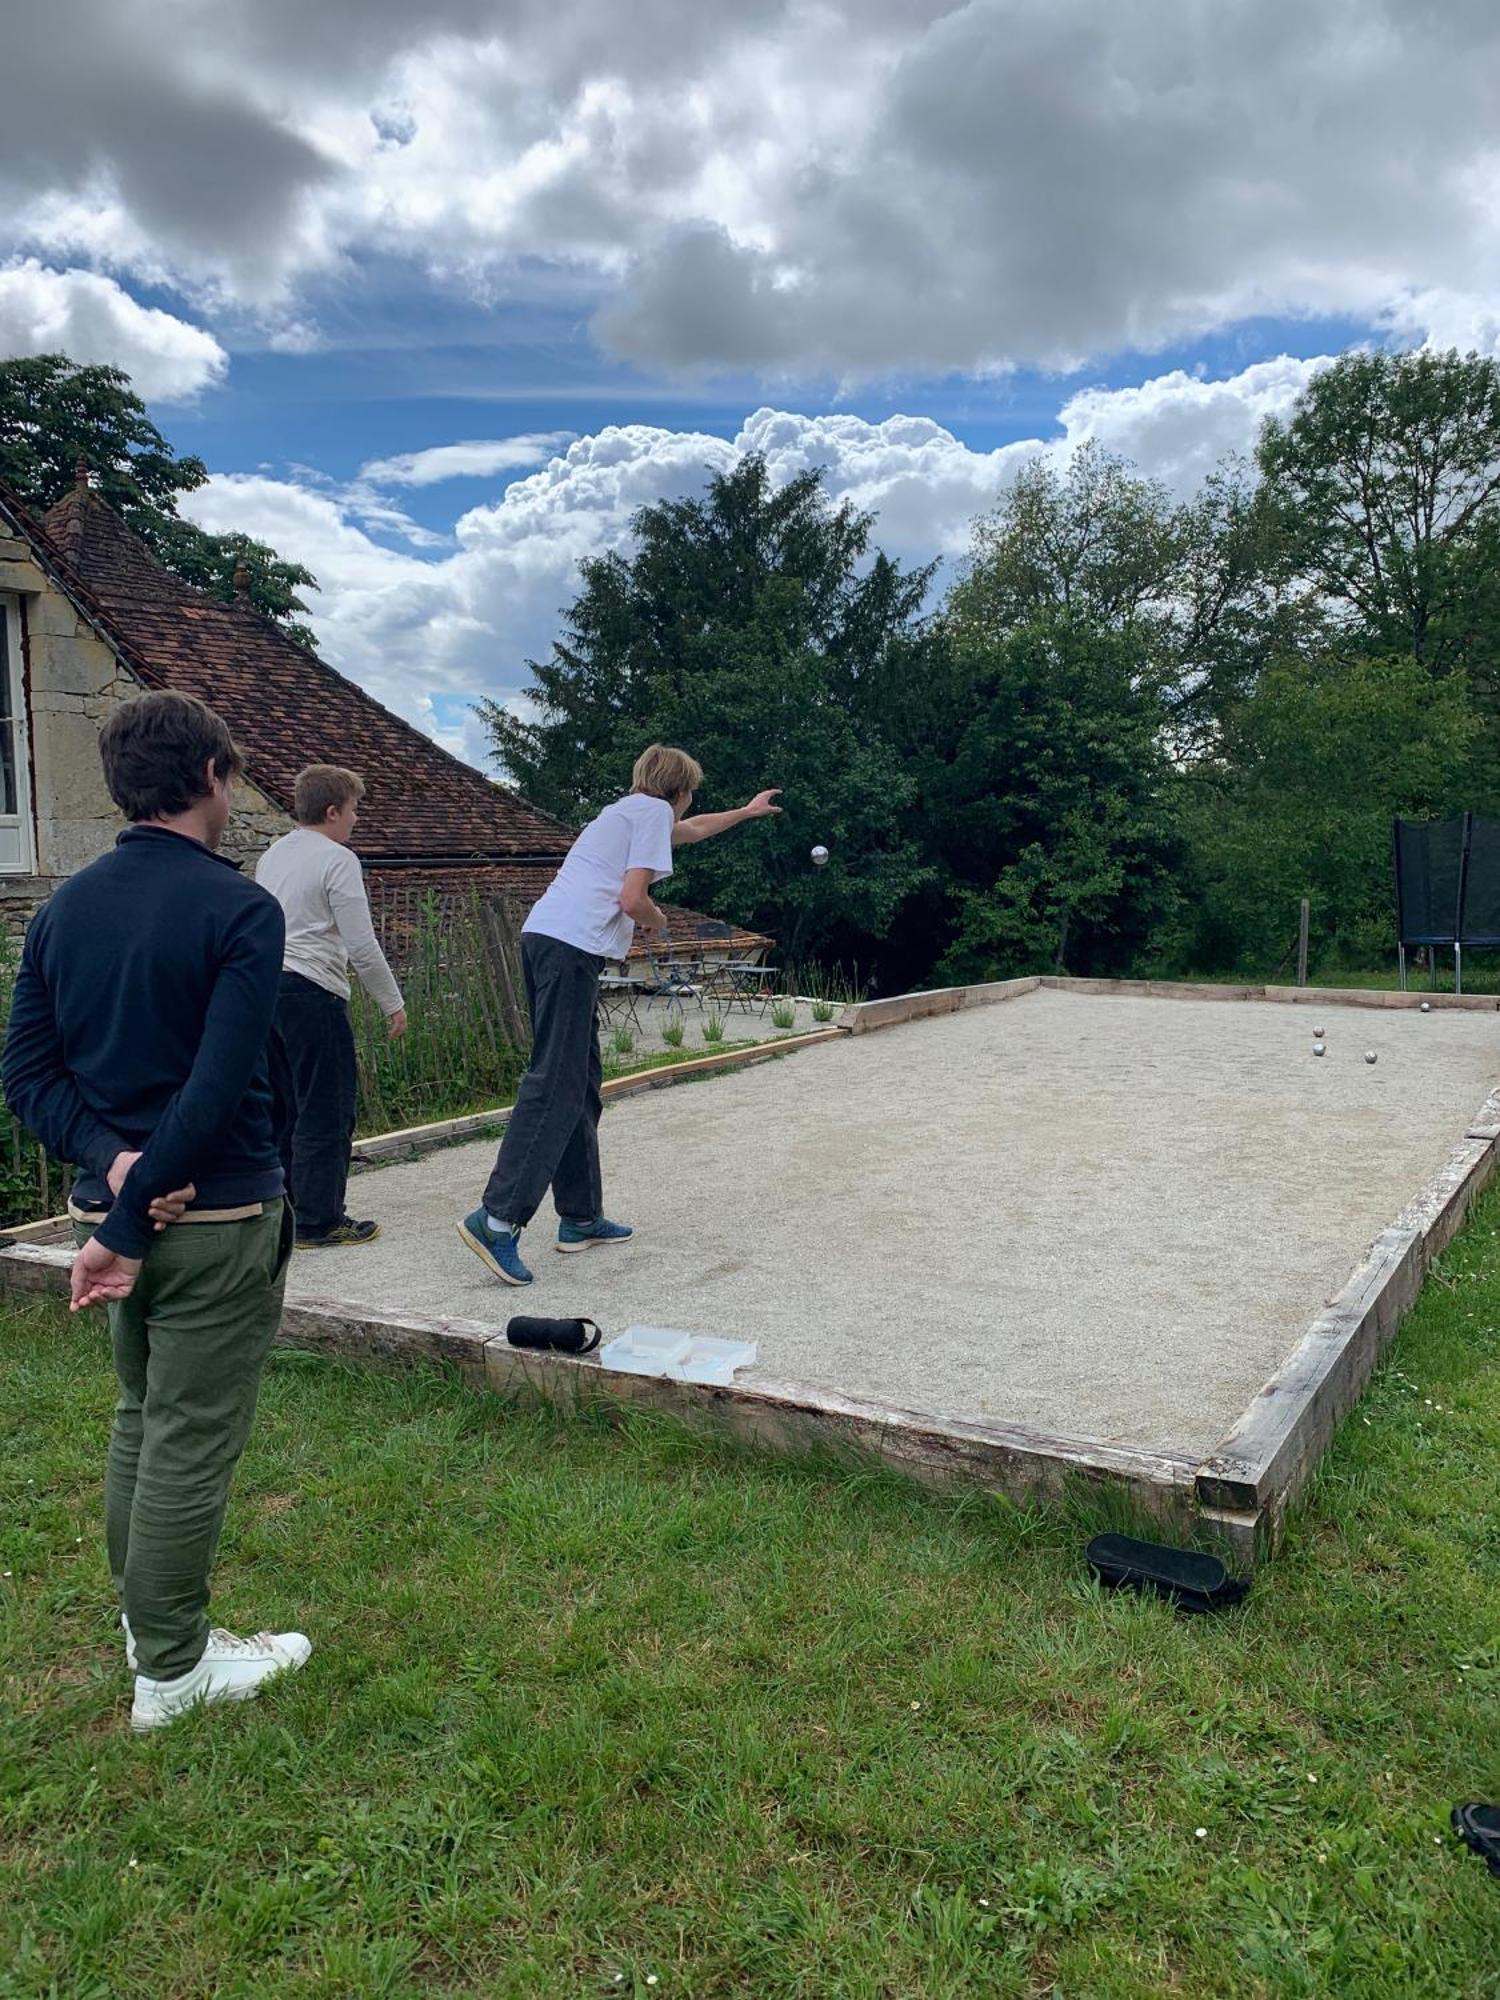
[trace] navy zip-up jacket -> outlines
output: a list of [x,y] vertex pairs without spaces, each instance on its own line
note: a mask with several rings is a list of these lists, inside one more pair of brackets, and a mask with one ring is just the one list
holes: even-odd
[[[165,828],[135,825],[120,833],[114,849],[65,882],[32,920],[16,982],[0,1074],[9,1107],[51,1153],[80,1167],[74,1198],[82,1208],[109,1209],[97,1239],[120,1256],[143,1257],[155,1233],[146,1210],[157,1196],[194,1183],[196,1208],[226,1208],[274,1198],[284,1191],[267,1052],[282,965],[285,920],[277,900],[200,842]],[[122,1149],[142,1153],[114,1199],[105,1176]]]

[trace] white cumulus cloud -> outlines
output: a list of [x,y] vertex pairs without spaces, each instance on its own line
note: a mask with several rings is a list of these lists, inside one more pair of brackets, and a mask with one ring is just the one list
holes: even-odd
[[360,468],[359,479],[377,487],[393,485],[423,487],[462,477],[486,477],[544,461],[573,434],[557,431],[517,435],[501,439],[473,439],[370,461]]
[[0,268],[0,353],[9,358],[62,352],[78,363],[115,365],[129,374],[138,393],[150,402],[189,399],[222,378],[228,365],[227,353],[210,333],[160,309],[142,307],[114,279],[82,269],[53,270],[33,258],[19,258]]
[[976,452],[931,418],[896,416],[878,424],[840,413],[809,416],[763,408],[748,416],[735,439],[642,425],[612,426],[583,438],[455,521],[442,553],[427,557],[385,546],[367,530],[385,525],[369,492],[259,474],[220,475],[183,501],[184,511],[213,531],[241,528],[307,565],[321,581],[311,614],[324,656],[390,706],[474,762],[484,760],[483,733],[466,711],[481,695],[515,703],[527,681],[525,661],[546,656],[579,587],[580,560],[629,545],[633,515],[643,504],[696,495],[748,451],[763,454],[775,484],[819,466],[830,498],[875,514],[874,543],[910,566],[963,555],[974,517],[991,509],[1021,465],[1041,454],[1059,465],[1082,443],[1095,438],[1185,494],[1226,450],[1249,452],[1263,416],[1284,413],[1316,364],[1282,358],[1211,383],[1175,371],[1130,389],[1082,391],[1062,406],[1056,433]]

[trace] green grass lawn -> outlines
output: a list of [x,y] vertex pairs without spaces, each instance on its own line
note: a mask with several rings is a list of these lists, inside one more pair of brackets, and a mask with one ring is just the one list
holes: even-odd
[[100,1465],[112,1387],[100,1328],[39,1305],[2,1321],[0,1995],[94,1996],[391,1995],[1099,1996],[1484,1995],[1500,1994],[1500,1886],[1447,1833],[1450,1804],[1500,1789],[1500,1199],[1491,1198],[1442,1264],[1387,1366],[1340,1438],[1285,1550],[1241,1609],[1201,1622],[1092,1588],[1081,1560],[1083,1520],[925,1494],[890,1477],[758,1457],[657,1422],[522,1414],[436,1377],[383,1378],[288,1354],[273,1363],[223,1548],[215,1610],[222,1623],[303,1625],[317,1642],[311,1665],[251,1707],[201,1714],[151,1739],[133,1740],[100,1540]]

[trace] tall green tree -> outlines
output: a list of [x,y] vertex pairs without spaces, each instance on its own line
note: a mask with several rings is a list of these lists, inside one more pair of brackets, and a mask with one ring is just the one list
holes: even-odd
[[890,965],[891,983],[913,984],[935,965],[941,978],[963,980],[1059,969],[1094,975],[1125,972],[1146,952],[1161,948],[1177,912],[1181,849],[1175,821],[1176,774],[1164,747],[1166,714],[1146,670],[1146,645],[1139,632],[1111,631],[1082,614],[1053,611],[991,638],[943,621],[924,661],[916,700],[888,702],[888,723],[916,792],[912,820],[935,884],[910,902],[895,930]]
[[178,500],[207,481],[207,469],[197,456],[179,457],[151,420],[124,371],[108,366],[76,364],[61,353],[0,361],[0,475],[34,513],[43,513],[74,486],[78,460],[86,461],[95,490],[151,548],[165,567],[211,594],[227,599],[233,595],[235,569],[246,568],[250,601],[308,645],[312,635],[296,620],[307,608],[298,592],[318,587],[310,571],[242,533],[212,535],[177,514]]
[[1267,979],[1288,966],[1302,896],[1309,897],[1314,949],[1327,963],[1369,967],[1388,962],[1395,946],[1391,829],[1394,816],[1437,816],[1465,804],[1466,761],[1478,726],[1459,672],[1436,681],[1410,653],[1367,659],[1331,654],[1275,662],[1233,718],[1219,755],[1196,766],[1183,779],[1183,814],[1192,852],[1191,894],[1198,918],[1190,956],[1199,969],[1237,971]]
[[1494,560],[1500,549],[1500,363],[1475,354],[1425,352],[1347,354],[1312,378],[1289,419],[1265,424],[1257,452],[1268,504],[1274,506],[1290,559],[1310,588],[1338,611],[1360,650],[1412,654],[1434,672],[1467,665],[1492,701],[1500,691],[1495,679]]
[[947,603],[947,622],[970,641],[993,642],[1033,622],[1061,616],[1130,638],[1139,650],[1139,669],[1158,689],[1174,739],[1184,754],[1211,742],[1227,708],[1249,690],[1265,658],[1298,642],[1311,616],[1310,606],[1292,596],[1289,555],[1246,464],[1227,459],[1188,502],[1175,502],[1162,484],[1139,476],[1127,462],[1092,441],[1073,454],[1062,472],[1040,458],[1024,468],[992,513],[977,522],[967,564]]
[[[729,838],[679,850],[673,896],[773,933],[785,955],[869,959],[898,906],[924,876],[921,857],[904,819],[911,783],[879,726],[873,697],[890,657],[920,649],[920,612],[930,572],[906,572],[870,548],[871,517],[829,503],[817,471],[773,489],[763,458],[752,456],[710,481],[705,496],[644,507],[634,521],[634,548],[584,562],[581,588],[548,659],[529,662],[536,717],[515,717],[491,701],[481,706],[498,761],[527,799],[577,823],[628,788],[634,758],[654,739],[678,743],[700,758],[707,775],[700,807],[718,809],[738,804],[766,785],[784,787],[783,815]],[[808,852],[815,842],[830,847],[829,866],[814,870]]]

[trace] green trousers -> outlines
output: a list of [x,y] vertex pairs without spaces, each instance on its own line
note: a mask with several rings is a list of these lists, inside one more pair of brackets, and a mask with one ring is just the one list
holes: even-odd
[[[106,1536],[111,1573],[133,1636],[139,1672],[157,1679],[174,1678],[196,1665],[208,1637],[209,1578],[234,1470],[251,1430],[262,1373],[280,1318],[293,1232],[291,1205],[275,1200],[261,1216],[237,1222],[175,1224],[154,1239],[130,1297],[109,1307],[110,1334],[120,1390],[109,1445],[106,1485]],[[75,1232],[81,1244],[93,1231],[82,1225]]]

